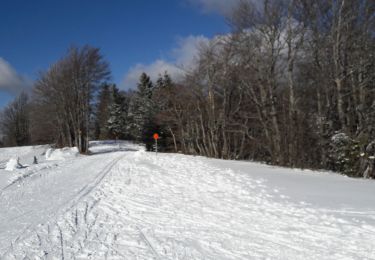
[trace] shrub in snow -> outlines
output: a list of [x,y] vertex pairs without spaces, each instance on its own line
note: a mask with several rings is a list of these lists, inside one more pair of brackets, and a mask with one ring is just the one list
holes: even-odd
[[361,176],[360,169],[360,160],[361,155],[359,142],[356,140],[351,138],[344,133],[338,133],[333,135],[331,139],[329,153],[329,157],[333,170],[338,171],[349,176],[357,176],[357,177]]

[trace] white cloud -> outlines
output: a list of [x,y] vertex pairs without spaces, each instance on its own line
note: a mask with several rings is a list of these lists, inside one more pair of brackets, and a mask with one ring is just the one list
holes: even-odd
[[160,60],[156,60],[156,61],[150,64],[142,64],[140,63],[131,68],[126,75],[124,81],[123,85],[126,89],[135,88],[136,85],[139,80],[141,74],[144,72],[149,75],[152,80],[155,81],[158,77],[159,74],[163,74],[166,70],[173,78],[180,77],[183,71],[172,64],[167,62],[168,61]]
[[30,81],[18,74],[15,70],[7,61],[0,57],[0,91],[5,91],[9,93],[14,95],[19,93],[30,85]]
[[176,41],[178,46],[171,51],[172,56],[174,59],[177,66],[189,67],[190,66],[194,63],[194,60],[197,54],[198,54],[199,48],[201,44],[205,44],[209,42],[209,39],[204,36],[200,35],[201,36],[195,36],[191,35],[189,36],[184,38],[180,38]]
[[149,75],[152,80],[155,81],[159,75],[164,73],[166,71],[170,74],[174,81],[178,81],[184,73],[184,71],[189,69],[192,65],[201,43],[205,43],[209,41],[209,39],[203,36],[189,36],[185,38],[177,38],[177,47],[171,50],[169,54],[170,54],[171,59],[167,60],[163,59],[159,59],[149,64],[140,63],[136,65],[129,69],[124,78],[123,84],[121,84],[123,88],[129,89],[130,88],[135,88],[136,85],[142,72],[144,72]]

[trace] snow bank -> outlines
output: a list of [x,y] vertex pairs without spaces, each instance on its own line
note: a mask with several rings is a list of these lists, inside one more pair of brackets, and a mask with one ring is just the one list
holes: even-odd
[[6,164],[5,170],[8,171],[14,171],[14,170],[22,168],[22,165],[19,163],[18,158],[11,158]]
[[[19,158],[20,165],[32,165],[35,155],[37,158],[38,162],[43,163],[45,157],[45,153],[48,148],[50,148],[50,145],[40,145],[36,146],[32,146],[12,147],[0,148],[0,189],[2,189],[8,185],[15,177],[19,177],[19,174],[23,174],[23,171],[17,170],[13,159],[13,167],[11,167],[10,162],[11,158]],[[9,167],[6,166],[9,162]],[[17,173],[18,174],[14,174],[16,170]]]
[[0,170],[5,168],[8,161],[12,158],[19,158],[19,162],[23,165],[28,164],[32,164],[34,159],[34,156],[36,156],[39,162],[42,162],[46,151],[51,146],[49,145],[39,145],[37,146],[30,146],[14,147],[0,148]]
[[78,148],[76,147],[64,147],[66,148],[59,149],[55,149],[51,148],[47,150],[45,156],[46,156],[46,160],[65,160],[77,157],[79,154]]
[[136,151],[134,154],[134,156],[136,160],[142,158],[146,155],[146,151],[142,150],[138,150],[140,151]]
[[112,152],[121,151],[132,151],[145,150],[145,148],[143,145],[134,143],[130,141],[120,140],[101,140],[99,141],[90,141],[90,147],[89,149],[92,154],[96,154]]

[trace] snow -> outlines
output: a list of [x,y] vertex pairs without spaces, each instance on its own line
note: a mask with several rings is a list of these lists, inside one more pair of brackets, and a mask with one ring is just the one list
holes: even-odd
[[21,147],[1,148],[0,151],[0,190],[6,186],[11,182],[12,182],[15,177],[20,172],[24,171],[26,169],[19,169],[12,171],[5,171],[6,166],[10,159],[15,158],[19,158],[20,165],[27,165],[32,164],[34,156],[38,157],[38,161],[43,161],[44,154],[50,146],[48,145],[41,145],[37,146],[27,146]]
[[90,142],[90,152],[93,154],[104,153],[116,151],[143,151],[144,147],[138,145],[127,141],[104,140],[102,141],[94,141]]
[[21,166],[20,163],[19,163],[17,158],[11,158],[6,164],[5,170],[8,171],[14,171],[14,170],[22,168],[22,164]]
[[0,166],[5,162],[14,157],[16,157],[20,158],[20,163],[23,164],[30,164],[33,162],[33,158],[34,156],[41,157],[49,147],[49,145],[40,145],[38,146],[25,146],[21,147],[1,148],[0,151]]
[[55,149],[51,148],[46,151],[46,160],[52,160],[50,161],[57,160],[66,160],[71,159],[78,156],[79,155],[79,151],[77,147],[71,147],[73,148],[67,147],[65,148],[59,149]]
[[[269,166],[250,162],[227,161],[175,154],[149,153],[143,147],[127,142],[101,141],[91,143],[91,156],[70,157],[69,160],[47,161],[29,168],[32,174],[26,175],[26,168],[17,170],[26,176],[0,191],[0,259],[111,259],[375,259],[375,182],[370,180],[354,179],[331,173],[296,170]],[[6,171],[0,170],[0,176]]]

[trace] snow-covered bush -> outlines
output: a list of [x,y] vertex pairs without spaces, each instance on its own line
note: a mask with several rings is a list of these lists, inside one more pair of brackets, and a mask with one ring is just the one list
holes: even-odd
[[353,139],[344,133],[337,133],[331,137],[330,147],[329,152],[329,157],[331,164],[333,170],[340,172],[349,176],[360,176],[360,159],[361,155],[359,142],[357,140]]

